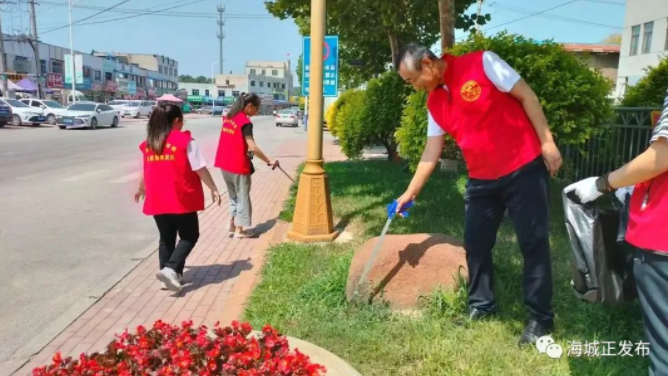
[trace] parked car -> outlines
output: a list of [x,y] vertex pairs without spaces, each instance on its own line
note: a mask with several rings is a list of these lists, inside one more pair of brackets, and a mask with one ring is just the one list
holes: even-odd
[[23,99],[20,101],[27,105],[32,107],[41,108],[46,117],[46,121],[50,124],[55,125],[56,123],[56,116],[60,115],[66,111],[66,107],[63,106],[56,102],[52,100],[47,100],[31,98]]
[[141,116],[145,116],[150,117],[153,110],[153,108],[148,101],[131,100],[121,108],[120,113],[121,117],[129,116],[134,118],[138,118]]
[[204,114],[208,115],[212,114],[213,108],[210,106],[204,106],[195,110],[195,113],[198,114]]
[[66,112],[59,116],[56,120],[60,129],[66,129],[85,128],[96,129],[100,126],[110,125],[113,129],[118,126],[119,120],[119,112],[108,105],[92,103],[78,103],[69,106]]
[[28,125],[38,126],[46,121],[46,118],[43,114],[43,109],[39,108],[31,107],[18,100],[6,98],[0,98],[0,102],[11,108],[12,112],[11,124],[15,126]]
[[289,125],[294,127],[298,127],[298,118],[296,112],[291,110],[282,110],[277,113],[276,118],[276,127],[280,126]]
[[4,127],[7,124],[11,122],[12,118],[12,108],[3,102],[0,102],[0,128]]
[[107,105],[120,112],[130,101],[126,100],[116,100],[109,102]]

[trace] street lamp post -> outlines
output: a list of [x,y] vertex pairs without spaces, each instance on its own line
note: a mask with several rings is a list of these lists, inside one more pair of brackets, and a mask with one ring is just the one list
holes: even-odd
[[73,0],[68,0],[69,10],[69,38],[70,42],[71,62],[72,66],[71,67],[71,84],[72,90],[71,94],[72,98],[72,104],[76,104],[75,75],[76,77],[75,70],[75,62],[73,46],[73,37],[72,14],[72,6]]
[[310,104],[307,130],[308,134],[308,148],[306,164],[303,172],[300,178],[292,227],[288,234],[289,239],[304,242],[315,242],[332,241],[339,235],[334,229],[328,176],[323,167],[323,155],[322,151],[323,137],[323,54],[326,18],[326,0],[311,0],[311,61],[310,72],[311,76],[309,98]]
[[219,63],[219,61],[214,61],[216,62],[212,62],[211,71],[211,75],[212,83],[214,86],[214,90],[213,89],[211,93],[212,103],[212,116],[216,116],[214,115],[215,111],[215,100],[214,93],[215,89],[216,91],[215,86],[216,88],[215,84],[214,69],[215,65]]

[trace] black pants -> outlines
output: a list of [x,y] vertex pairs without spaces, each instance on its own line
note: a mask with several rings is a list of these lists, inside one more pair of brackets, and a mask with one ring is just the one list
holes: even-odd
[[659,254],[637,249],[634,260],[634,274],[643,315],[645,341],[649,342],[650,376],[668,376],[668,328],[666,324],[668,317],[668,300],[665,293],[668,292],[668,255]]
[[553,326],[552,293],[552,281],[549,236],[549,174],[541,157],[514,172],[495,180],[469,179],[465,197],[466,204],[465,223],[465,244],[469,274],[469,306],[485,312],[497,309],[493,292],[493,277],[492,250],[495,244],[498,230],[506,208],[512,219],[524,261],[523,278],[524,300],[530,311],[531,317],[548,326]]
[[[154,216],[160,235],[159,248],[159,257],[160,269],[168,267],[174,270],[179,274],[183,274],[186,259],[198,241],[199,235],[199,224],[197,212],[183,214],[167,214]],[[176,245],[177,232],[180,239]]]

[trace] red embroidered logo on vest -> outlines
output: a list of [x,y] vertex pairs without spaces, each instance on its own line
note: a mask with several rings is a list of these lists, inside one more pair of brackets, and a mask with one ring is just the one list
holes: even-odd
[[461,91],[461,95],[464,100],[470,102],[476,101],[480,97],[482,89],[479,83],[473,80],[469,80],[462,86]]

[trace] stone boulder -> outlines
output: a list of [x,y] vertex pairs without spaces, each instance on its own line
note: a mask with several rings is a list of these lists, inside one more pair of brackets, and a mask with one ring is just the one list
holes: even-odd
[[[386,235],[384,242],[366,278],[359,289],[357,297],[360,301],[380,300],[388,302],[391,308],[399,310],[413,309],[418,306],[420,297],[427,296],[439,287],[446,291],[453,291],[458,288],[459,274],[467,281],[466,256],[462,242],[454,238],[438,234],[414,234],[412,235]],[[355,291],[363,270],[379,238],[372,238],[357,250],[352,261],[347,282],[346,294],[349,301],[355,299]]]

